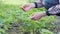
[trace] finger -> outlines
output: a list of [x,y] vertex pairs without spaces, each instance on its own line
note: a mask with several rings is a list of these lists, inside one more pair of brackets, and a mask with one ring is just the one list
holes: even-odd
[[34,16],[30,16],[30,17],[32,20],[36,20],[37,19],[35,15]]
[[25,10],[26,9],[22,6],[20,6],[20,10],[21,8],[24,12]]
[[21,8],[24,12],[25,11],[23,7],[22,9],[20,6],[20,10]]
[[36,14],[34,13],[33,13],[29,16],[34,16]]
[[36,18],[30,18],[33,20],[39,20]]
[[33,16],[30,16],[30,18],[34,18],[34,14]]
[[29,17],[33,20],[38,20],[40,18],[36,17],[36,15]]

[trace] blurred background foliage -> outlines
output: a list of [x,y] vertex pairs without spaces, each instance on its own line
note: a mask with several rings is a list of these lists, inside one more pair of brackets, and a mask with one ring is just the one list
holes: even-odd
[[[32,20],[29,17],[30,14],[32,14],[33,12],[36,12],[36,11],[43,11],[45,10],[44,7],[41,8],[35,8],[28,11],[28,12],[24,12],[22,9],[20,9],[20,7],[22,4],[27,3],[27,2],[30,3],[36,1],[36,0],[0,0],[0,34],[9,34],[6,31],[12,28],[13,26],[13,24],[17,26],[18,25],[19,27],[18,27],[20,32],[20,34],[53,34],[53,32],[50,31],[48,29],[56,27],[50,22],[54,20],[54,16],[50,16],[51,17],[47,16],[40,19],[40,20],[36,20],[36,21]],[[14,24],[15,22],[16,24]],[[18,24],[16,25],[16,24]]]

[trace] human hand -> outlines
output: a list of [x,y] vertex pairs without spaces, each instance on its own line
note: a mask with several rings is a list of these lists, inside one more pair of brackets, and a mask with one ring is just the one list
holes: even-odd
[[27,4],[23,4],[20,8],[21,8],[25,11],[31,10],[30,9],[35,7],[36,6],[32,3],[25,3]]
[[46,13],[44,12],[36,12],[32,14],[31,13],[30,18],[33,20],[38,20],[44,16],[46,16]]

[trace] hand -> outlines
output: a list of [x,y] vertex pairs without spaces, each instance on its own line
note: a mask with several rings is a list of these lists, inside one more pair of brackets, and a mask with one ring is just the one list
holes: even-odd
[[28,4],[30,3],[25,3],[27,4],[23,4],[20,8],[21,8],[25,11],[31,10],[30,9],[35,7],[36,6],[32,3]]
[[52,7],[48,9],[49,13],[54,15],[59,14],[60,14],[60,5],[55,5],[57,6],[52,6]]
[[46,16],[46,13],[44,12],[36,12],[32,14],[31,13],[30,18],[33,20],[37,20],[44,16]]

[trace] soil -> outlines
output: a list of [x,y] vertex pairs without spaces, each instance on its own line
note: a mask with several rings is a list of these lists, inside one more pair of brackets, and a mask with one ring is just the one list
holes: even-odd
[[[21,22],[18,23],[14,23],[12,24],[12,28],[8,28],[10,29],[6,31],[8,32],[6,33],[11,34],[25,34],[23,33],[20,31],[19,30],[20,23],[21,24],[23,23]],[[57,19],[52,22],[55,26],[56,24],[56,28],[55,29],[51,28],[51,31],[55,33],[53,34],[58,34],[56,33],[60,32],[60,18],[58,17],[54,17]],[[26,34],[28,33],[24,33]]]

